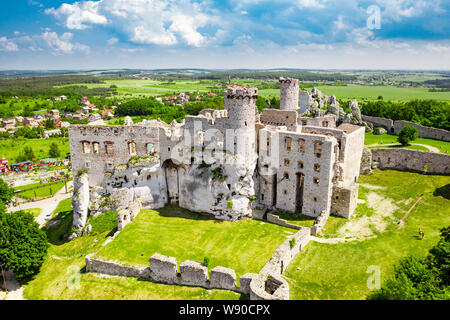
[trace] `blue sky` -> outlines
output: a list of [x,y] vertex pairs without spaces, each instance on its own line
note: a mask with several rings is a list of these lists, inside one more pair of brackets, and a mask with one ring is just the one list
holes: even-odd
[[16,0],[3,2],[0,14],[0,69],[92,69],[115,68],[280,68],[342,69],[450,69],[450,1],[444,0],[241,0],[98,0],[88,1]]

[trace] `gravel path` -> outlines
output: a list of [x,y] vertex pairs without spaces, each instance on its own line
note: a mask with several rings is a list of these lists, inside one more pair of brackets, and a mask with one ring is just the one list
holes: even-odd
[[344,242],[353,241],[358,240],[355,238],[323,238],[319,237],[311,236],[311,240],[316,242],[323,243],[327,243],[332,244]]
[[[24,204],[20,204],[16,207],[11,207],[7,210],[10,212],[22,210],[24,209],[39,208],[42,210],[41,214],[35,218],[36,222],[42,227],[46,222],[46,215],[53,213],[60,201],[67,199],[72,197],[72,190],[67,193],[65,191],[65,187],[64,187],[56,193],[54,197],[34,202],[29,202]],[[71,181],[67,183],[68,190],[73,183],[72,181]]]

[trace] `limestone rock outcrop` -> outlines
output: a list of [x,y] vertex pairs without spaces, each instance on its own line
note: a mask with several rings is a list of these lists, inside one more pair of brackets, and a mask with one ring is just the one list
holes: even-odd
[[85,225],[87,220],[89,203],[90,201],[90,196],[88,174],[86,173],[78,173],[74,180],[74,190],[72,204],[71,206],[73,210],[73,225],[76,229],[81,230]]

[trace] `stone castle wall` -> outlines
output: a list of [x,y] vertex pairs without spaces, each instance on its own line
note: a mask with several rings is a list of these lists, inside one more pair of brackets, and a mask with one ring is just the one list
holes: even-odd
[[432,174],[450,174],[450,155],[438,153],[434,153],[407,149],[371,149],[373,162],[374,161],[378,162],[379,168],[384,169],[411,170],[421,172],[425,172],[425,166],[427,166],[426,172]]
[[392,121],[394,120],[382,118],[363,115],[362,119],[367,122],[372,123],[375,127],[379,126],[383,127],[390,133],[397,134],[404,126],[409,125],[416,127],[418,131],[418,136],[422,138],[427,138],[445,141],[450,141],[450,131],[442,129],[435,128],[423,126],[415,123],[402,120]]
[[397,134],[404,126],[409,125],[414,126],[418,131],[418,136],[422,138],[427,138],[445,141],[450,141],[450,131],[449,131],[442,129],[435,128],[423,126],[415,123],[401,120],[399,120],[394,122],[394,133]]

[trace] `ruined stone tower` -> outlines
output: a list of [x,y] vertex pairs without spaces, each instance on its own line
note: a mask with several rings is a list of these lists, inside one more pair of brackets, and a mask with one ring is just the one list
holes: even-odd
[[225,150],[229,151],[234,150],[234,153],[241,155],[246,159],[250,159],[256,151],[256,136],[255,132],[256,112],[256,101],[258,94],[258,89],[235,86],[230,86],[225,93],[224,106],[228,116],[226,123],[227,132],[225,135]]
[[298,79],[284,78],[279,78],[280,86],[280,110],[292,111],[298,111],[299,105],[299,84]]

